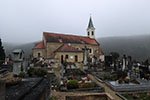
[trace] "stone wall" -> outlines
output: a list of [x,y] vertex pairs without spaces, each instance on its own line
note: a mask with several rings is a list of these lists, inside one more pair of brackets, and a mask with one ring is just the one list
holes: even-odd
[[42,54],[41,55],[41,57],[46,58],[46,50],[44,49],[33,49],[33,57],[36,58],[38,57],[38,53]]
[[[48,58],[54,58],[55,56],[55,55],[54,51],[58,49],[59,47],[63,45],[63,43],[54,43],[46,42],[48,43],[44,42],[44,44],[46,48],[44,49],[34,49],[33,52],[33,57],[36,57],[34,58],[38,57],[38,53],[41,53],[41,57]],[[99,53],[100,49],[98,45],[94,45],[82,44],[71,44],[72,47],[77,48],[80,50],[83,50],[81,49],[85,48],[85,46],[90,49],[91,48],[93,52],[94,53],[88,53],[88,55],[91,59],[93,56],[99,57]]]
[[60,43],[47,43],[46,50],[47,51],[46,54],[47,55],[46,58],[54,58],[55,56],[55,55],[54,51],[59,48],[62,44]]
[[[50,80],[45,78],[25,78],[23,79],[22,80],[20,84],[19,82],[19,84],[15,86],[11,86],[11,85],[7,87],[6,88],[6,96],[5,96],[6,98],[4,99],[9,100],[49,100],[50,96],[51,93],[49,92],[51,91],[50,84]],[[1,100],[1,96],[0,95],[0,100]],[[1,94],[1,89],[0,92]]]

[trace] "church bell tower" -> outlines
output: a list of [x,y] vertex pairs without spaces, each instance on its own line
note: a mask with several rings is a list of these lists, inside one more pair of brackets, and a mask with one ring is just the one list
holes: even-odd
[[95,30],[92,20],[91,16],[90,18],[87,30],[87,34],[89,38],[95,39]]

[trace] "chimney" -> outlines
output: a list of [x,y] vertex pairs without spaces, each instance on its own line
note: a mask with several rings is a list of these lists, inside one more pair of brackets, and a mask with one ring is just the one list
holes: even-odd
[[0,80],[0,100],[5,100],[5,80]]

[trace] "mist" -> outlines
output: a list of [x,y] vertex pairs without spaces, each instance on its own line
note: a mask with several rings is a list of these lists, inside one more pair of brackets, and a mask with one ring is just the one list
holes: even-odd
[[42,36],[43,32],[52,32],[86,36],[86,30],[88,23],[90,15],[91,14],[96,32],[95,34],[97,38],[113,36],[124,36],[150,34],[150,5],[150,0],[0,0],[0,36],[4,42],[15,43],[28,43],[36,41],[42,40]]

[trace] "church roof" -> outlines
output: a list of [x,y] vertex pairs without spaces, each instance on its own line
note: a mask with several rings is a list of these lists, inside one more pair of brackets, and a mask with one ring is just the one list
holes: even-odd
[[44,41],[41,41],[41,42],[37,44],[34,48],[35,49],[41,49],[45,48],[44,45]]
[[93,21],[92,23],[92,18],[90,16],[89,25],[88,23],[88,28],[94,28]]
[[62,34],[54,33],[44,32],[43,34],[47,42],[51,42],[62,43],[68,43],[83,44],[98,45],[100,44],[94,39],[92,39],[88,37],[82,36],[70,35]]
[[64,44],[58,48],[55,52],[84,52],[81,50],[77,50],[79,49],[75,48],[68,44]]

